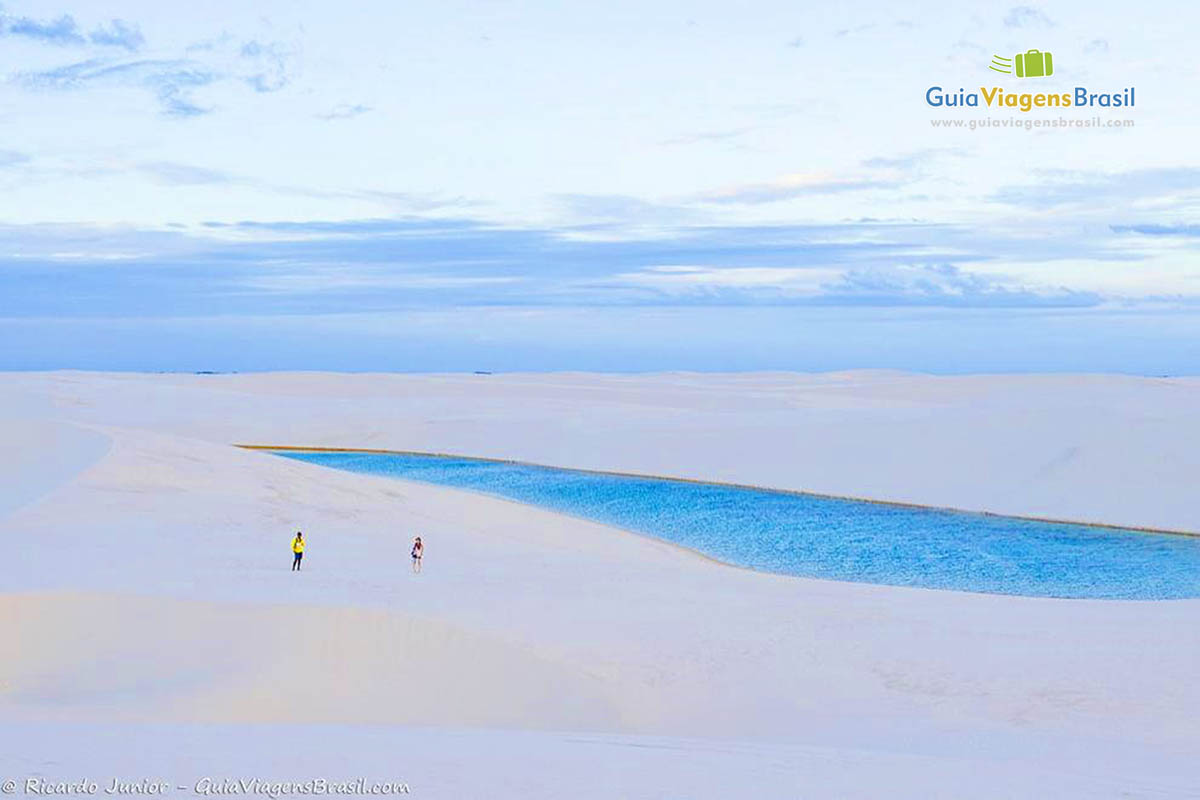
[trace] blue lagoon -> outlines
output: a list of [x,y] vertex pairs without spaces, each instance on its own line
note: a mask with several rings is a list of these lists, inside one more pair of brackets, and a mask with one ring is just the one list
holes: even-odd
[[790,492],[659,478],[601,473],[501,461],[409,453],[276,451],[275,454],[332,468],[417,481],[489,494],[604,523],[687,547],[729,564],[792,576],[952,590],[1062,598],[1175,599],[1200,597],[1200,538],[897,505]]

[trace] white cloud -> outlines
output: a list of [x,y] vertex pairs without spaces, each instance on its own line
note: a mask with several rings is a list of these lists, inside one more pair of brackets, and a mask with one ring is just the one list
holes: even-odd
[[664,265],[647,267],[643,269],[614,276],[615,280],[631,285],[648,287],[668,291],[694,292],[709,289],[778,290],[793,294],[818,294],[825,284],[842,276],[844,269],[811,267],[794,268],[780,267],[725,267]]

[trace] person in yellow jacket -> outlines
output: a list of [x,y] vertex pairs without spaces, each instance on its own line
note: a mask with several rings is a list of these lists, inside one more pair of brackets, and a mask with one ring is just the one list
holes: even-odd
[[292,542],[292,550],[294,554],[294,559],[292,569],[294,571],[300,571],[305,546],[305,542],[302,534],[298,530]]

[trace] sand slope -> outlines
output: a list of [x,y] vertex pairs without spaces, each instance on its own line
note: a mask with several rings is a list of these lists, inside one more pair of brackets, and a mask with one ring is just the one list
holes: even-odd
[[4,436],[0,448],[0,487],[0,518],[22,506],[46,495],[62,484],[71,480],[82,470],[99,459],[107,452],[110,442],[107,436],[72,425],[40,419],[23,419],[6,423],[0,419]]

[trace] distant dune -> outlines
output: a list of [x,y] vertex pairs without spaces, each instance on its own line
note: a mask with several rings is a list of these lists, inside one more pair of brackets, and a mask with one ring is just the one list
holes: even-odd
[[408,449],[516,459],[556,465],[671,475],[994,512],[1200,532],[1200,504],[1195,502],[1195,477],[1200,474],[1200,379],[1086,375],[932,376],[873,370],[809,375],[792,373],[623,375],[565,374],[437,375],[433,376],[307,373],[220,375],[159,375],[80,373],[0,374],[3,396],[54,408],[53,419],[132,427],[217,442]]

